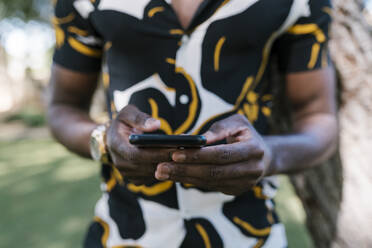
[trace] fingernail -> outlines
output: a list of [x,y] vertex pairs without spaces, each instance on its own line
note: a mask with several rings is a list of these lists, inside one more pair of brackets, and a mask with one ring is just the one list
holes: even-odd
[[212,137],[211,136],[214,134],[210,131],[208,131],[202,135],[207,139]]
[[160,121],[156,119],[152,118],[151,118],[147,120],[146,119],[145,125],[144,123],[145,128],[151,128],[155,126],[160,126]]
[[182,162],[186,160],[186,155],[183,153],[174,153],[172,157],[172,159],[176,162]]
[[202,135],[206,138],[208,144],[209,144],[214,140],[213,137],[213,133],[211,131],[208,131]]
[[171,171],[169,167],[170,166],[162,165],[164,166],[159,166],[155,173],[155,177],[159,180],[161,180],[161,181],[169,179],[169,175]]

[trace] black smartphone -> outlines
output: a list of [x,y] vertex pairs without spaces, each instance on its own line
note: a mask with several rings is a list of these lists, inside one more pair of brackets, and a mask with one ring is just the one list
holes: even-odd
[[199,135],[176,135],[142,134],[134,134],[129,137],[130,144],[143,148],[200,148],[206,145],[206,137]]

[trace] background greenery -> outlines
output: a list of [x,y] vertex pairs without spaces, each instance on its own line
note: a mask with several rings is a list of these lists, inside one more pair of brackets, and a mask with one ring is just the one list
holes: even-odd
[[0,0],[0,20],[4,18],[11,17],[16,17],[24,19],[33,19],[46,20],[49,14],[47,13],[49,12],[52,0]]

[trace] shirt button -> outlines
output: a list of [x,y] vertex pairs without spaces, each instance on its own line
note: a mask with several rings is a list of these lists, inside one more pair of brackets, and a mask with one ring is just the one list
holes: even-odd
[[184,94],[180,96],[179,100],[181,104],[188,104],[189,102],[189,97],[186,95]]

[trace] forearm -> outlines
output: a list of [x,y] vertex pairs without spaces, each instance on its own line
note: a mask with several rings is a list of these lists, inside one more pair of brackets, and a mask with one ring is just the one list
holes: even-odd
[[48,111],[47,116],[50,129],[55,138],[68,149],[84,157],[90,158],[90,134],[97,125],[89,116],[89,111],[91,104],[93,95],[96,90],[99,72],[91,73],[82,73],[70,70],[54,63],[52,69],[52,74],[49,87]]
[[90,136],[93,129],[98,125],[89,117],[89,113],[86,111],[72,106],[61,104],[51,104],[48,109],[48,120],[51,131],[55,138],[68,149],[75,153],[87,158],[91,158],[90,151]]
[[264,139],[272,152],[272,161],[267,175],[294,173],[317,165],[331,156],[337,148],[338,132],[338,128],[337,121],[334,115],[330,114],[317,114],[296,123],[293,134],[274,136],[266,136]]

